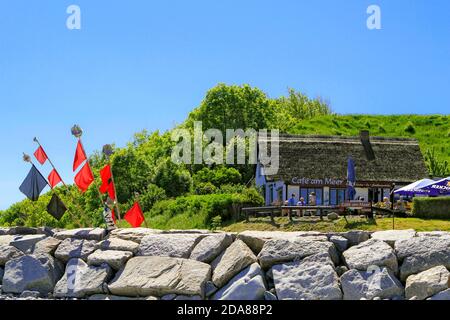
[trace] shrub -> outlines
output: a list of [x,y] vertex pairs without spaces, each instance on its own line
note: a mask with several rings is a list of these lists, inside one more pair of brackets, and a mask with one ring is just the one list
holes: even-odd
[[222,221],[230,220],[236,217],[240,210],[244,206],[255,206],[262,205],[264,201],[255,188],[245,189],[241,194],[221,194],[199,195],[193,195],[167,200],[158,201],[147,214],[146,212],[147,220],[152,228],[165,229],[171,229],[175,228],[180,229],[211,228],[214,217],[220,216]]
[[412,215],[415,217],[424,218],[449,219],[450,219],[450,197],[418,197],[414,199]]
[[412,122],[408,122],[404,130],[404,131],[408,133],[413,134],[416,132],[415,128]]
[[384,125],[380,125],[378,129],[380,133],[386,133],[386,129],[382,126]]

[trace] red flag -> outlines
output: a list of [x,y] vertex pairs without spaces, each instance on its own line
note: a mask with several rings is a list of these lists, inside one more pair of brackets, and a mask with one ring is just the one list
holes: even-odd
[[124,219],[134,228],[140,227],[141,225],[144,221],[144,216],[141,208],[139,204],[139,203],[136,202],[132,208],[125,214]]
[[116,223],[117,225],[116,220],[115,213],[113,209],[112,211],[112,219],[115,225]]
[[73,165],[73,171],[75,172],[80,165],[86,160],[87,160],[87,157],[84,151],[81,141],[78,141],[76,152]]
[[94,179],[93,174],[88,162],[86,162],[86,163],[83,167],[78,173],[75,177],[75,183],[83,193],[86,192],[90,185],[93,183]]
[[59,174],[56,170],[57,169],[53,169],[49,175],[48,178],[49,183],[52,189],[61,182],[62,182],[62,180]]
[[102,180],[102,184],[100,188],[100,191],[102,194],[107,193],[112,200],[115,200],[116,198],[114,185],[112,179],[112,174],[111,167],[108,163],[100,172],[101,180]]
[[39,148],[35,151],[34,155],[35,157],[42,166],[48,159],[48,158],[44,150],[40,145]]

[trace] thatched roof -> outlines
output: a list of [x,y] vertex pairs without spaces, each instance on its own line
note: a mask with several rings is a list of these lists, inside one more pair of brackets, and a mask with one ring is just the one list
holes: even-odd
[[357,184],[369,184],[375,182],[396,183],[410,183],[427,177],[428,173],[419,146],[418,141],[414,139],[398,138],[370,137],[370,144],[373,150],[374,160],[369,160],[372,155],[364,148],[361,137],[321,136],[280,135],[279,152],[279,170],[277,174],[270,176],[266,176],[266,180],[290,182],[293,177],[317,179],[346,179],[347,171],[347,160],[350,155],[355,162]]

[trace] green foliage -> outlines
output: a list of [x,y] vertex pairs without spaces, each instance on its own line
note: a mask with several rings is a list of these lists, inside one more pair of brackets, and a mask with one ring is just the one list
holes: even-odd
[[194,184],[205,183],[210,183],[217,187],[228,184],[239,184],[242,179],[240,172],[236,169],[232,167],[220,166],[212,169],[205,167],[197,172],[193,177]]
[[429,171],[430,175],[436,177],[444,177],[450,174],[450,170],[449,165],[447,160],[443,160],[439,159],[437,155],[436,156],[435,148],[430,149],[432,150],[428,149],[425,154],[425,161]]
[[192,184],[192,179],[189,172],[181,166],[176,164],[172,162],[170,158],[166,158],[158,164],[155,170],[155,174],[152,180],[154,184],[161,188],[165,190],[166,194],[170,197],[174,197],[186,194],[190,191]]
[[437,198],[429,197],[418,197],[414,199],[412,214],[414,217],[423,218],[448,219],[450,219],[450,197],[435,197]]
[[221,228],[222,224],[222,219],[220,215],[217,216],[211,219],[211,223],[210,228],[211,231],[215,231],[220,228]]
[[253,191],[249,190],[245,193],[241,194],[223,194],[195,195],[160,201],[156,203],[150,211],[146,214],[146,218],[151,228],[164,229],[172,229],[181,228],[185,229],[196,228],[210,228],[212,223],[213,218],[219,215],[223,221],[229,220],[235,218],[239,212],[241,207],[245,205],[261,205],[264,201],[254,188]]
[[408,122],[406,126],[405,127],[404,131],[408,133],[413,134],[416,132],[414,125],[412,122]]

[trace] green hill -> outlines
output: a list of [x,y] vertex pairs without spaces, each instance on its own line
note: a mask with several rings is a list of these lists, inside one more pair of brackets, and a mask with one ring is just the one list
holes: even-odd
[[450,162],[450,115],[346,115],[327,115],[325,116],[319,116],[309,120],[303,120],[289,130],[289,133],[298,134],[307,134],[334,135],[353,136],[358,135],[360,130],[369,130],[372,136],[401,137],[406,137],[418,139],[423,155],[430,149],[435,148],[437,157]]

